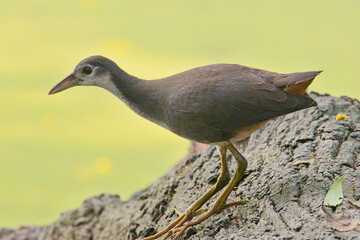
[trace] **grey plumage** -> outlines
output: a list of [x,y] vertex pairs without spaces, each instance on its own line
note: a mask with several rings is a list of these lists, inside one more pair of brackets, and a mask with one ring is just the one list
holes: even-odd
[[217,143],[229,140],[235,136],[240,129],[247,126],[261,123],[272,118],[316,105],[313,99],[305,95],[289,94],[283,90],[301,81],[311,81],[321,71],[287,74],[280,74],[233,64],[216,64],[196,68],[165,78],[149,81],[140,79],[128,74],[117,66],[114,62],[101,56],[94,56],[80,61],[74,72],[86,65],[98,68],[98,75],[108,73],[118,92],[112,92],[126,103],[136,112],[142,116],[156,123],[185,138],[204,143]]

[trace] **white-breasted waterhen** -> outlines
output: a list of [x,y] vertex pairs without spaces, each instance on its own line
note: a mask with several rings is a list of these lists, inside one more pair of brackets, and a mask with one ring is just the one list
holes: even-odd
[[[234,64],[216,64],[196,68],[165,78],[148,81],[130,75],[121,69],[111,60],[101,56],[92,56],[80,62],[72,73],[52,89],[49,94],[57,93],[74,86],[96,86],[104,88],[126,103],[130,108],[141,116],[167,129],[184,138],[198,142],[216,145],[220,155],[221,165],[220,173],[215,185],[191,205],[184,214],[180,216],[167,227],[153,236],[144,239],[148,240],[158,238],[165,234],[165,238],[175,235],[174,239],[178,239],[188,227],[198,224],[215,214],[219,213],[224,209],[233,206],[243,204],[243,201],[226,203],[228,196],[243,176],[247,166],[247,161],[234,146],[233,143],[245,139],[271,119],[289,113],[317,105],[315,101],[306,94],[306,90],[313,80],[321,71],[316,71],[287,74],[281,74]],[[237,169],[231,179],[226,158],[227,149],[231,152],[237,163]],[[215,194],[226,186],[225,190],[222,192],[212,208],[204,211],[200,208]]]

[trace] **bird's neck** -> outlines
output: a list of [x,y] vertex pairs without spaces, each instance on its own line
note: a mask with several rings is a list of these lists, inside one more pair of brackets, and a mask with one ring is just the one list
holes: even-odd
[[162,121],[163,110],[162,105],[163,97],[160,93],[154,81],[143,80],[130,75],[125,72],[121,70],[114,74],[111,81],[114,85],[106,88],[125,103],[129,107],[135,112],[141,116],[160,125],[164,125]]

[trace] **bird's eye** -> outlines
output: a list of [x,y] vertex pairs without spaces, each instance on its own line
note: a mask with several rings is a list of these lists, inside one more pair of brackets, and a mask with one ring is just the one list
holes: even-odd
[[83,68],[82,72],[87,75],[90,75],[92,73],[92,69],[89,67],[87,66]]

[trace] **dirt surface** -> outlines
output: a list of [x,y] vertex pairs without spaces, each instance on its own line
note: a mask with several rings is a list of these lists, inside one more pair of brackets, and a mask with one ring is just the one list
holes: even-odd
[[[360,233],[355,231],[340,232],[329,228],[325,220],[325,215],[321,208],[324,198],[331,184],[344,174],[343,190],[345,198],[355,202],[360,199],[360,105],[359,101],[345,97],[338,98],[327,96],[312,94],[320,106],[311,108],[281,117],[271,122],[252,135],[244,154],[249,163],[246,176],[229,198],[229,202],[237,200],[248,200],[245,205],[231,208],[207,220],[201,225],[188,229],[185,233],[183,239],[300,239],[360,239]],[[148,188],[136,194],[129,201],[121,201],[119,196],[106,194],[89,198],[77,209],[63,213],[59,220],[48,226],[28,226],[17,229],[0,229],[0,240],[31,240],[40,239],[53,240],[72,239],[81,240],[108,239],[131,240],[150,235],[163,228],[177,217],[174,208],[183,211],[215,182],[220,168],[219,156],[214,146],[210,147],[198,154],[190,154],[167,175],[155,182]],[[336,211],[347,211],[353,217],[360,218],[360,210],[344,202]],[[338,113],[347,114],[347,119],[338,121],[334,119]],[[228,158],[233,173],[236,164],[229,153]],[[211,206],[214,199],[207,204]]]

